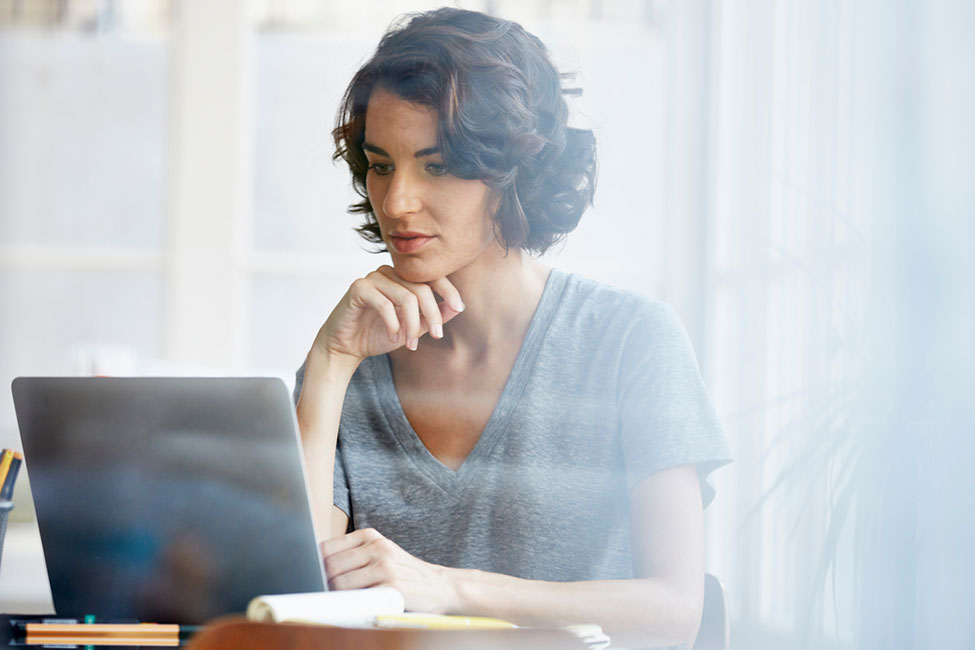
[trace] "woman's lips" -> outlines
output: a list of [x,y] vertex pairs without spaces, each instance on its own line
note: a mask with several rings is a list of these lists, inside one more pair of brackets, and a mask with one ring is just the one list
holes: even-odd
[[406,254],[415,252],[419,250],[429,242],[434,237],[417,233],[401,233],[390,236],[390,241],[392,246],[396,252]]

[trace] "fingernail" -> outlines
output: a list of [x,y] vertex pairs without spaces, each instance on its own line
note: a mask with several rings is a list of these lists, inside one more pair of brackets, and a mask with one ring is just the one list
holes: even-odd
[[452,307],[455,311],[462,312],[466,309],[464,303],[458,300],[456,300],[451,303]]
[[415,351],[417,350],[418,344],[418,339],[414,338],[409,341],[407,346],[409,350]]
[[435,323],[433,327],[433,334],[434,338],[443,338],[443,327],[441,323]]

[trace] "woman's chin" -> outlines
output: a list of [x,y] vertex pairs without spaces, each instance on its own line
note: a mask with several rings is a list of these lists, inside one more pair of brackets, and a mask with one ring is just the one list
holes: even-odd
[[417,283],[428,283],[438,279],[446,275],[442,269],[435,269],[426,264],[418,263],[418,260],[408,260],[397,259],[398,256],[393,255],[392,265],[397,275],[402,279],[408,282]]

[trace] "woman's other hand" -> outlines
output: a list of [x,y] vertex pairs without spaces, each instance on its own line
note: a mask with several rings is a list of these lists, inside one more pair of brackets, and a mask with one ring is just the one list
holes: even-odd
[[[367,357],[387,353],[404,345],[413,350],[417,347],[419,338],[428,333],[435,338],[442,338],[444,324],[463,311],[464,307],[458,291],[446,277],[427,283],[412,283],[400,278],[392,267],[385,265],[354,282],[330,315],[318,334],[314,347],[327,354],[352,358],[357,363]],[[442,302],[437,302],[436,296],[442,297]]]
[[373,529],[369,528],[360,530],[322,542],[320,546],[330,590],[356,589],[380,586],[394,587],[404,595],[406,611],[419,611],[433,613],[450,613],[453,592],[448,576],[450,569],[423,561],[411,555]]

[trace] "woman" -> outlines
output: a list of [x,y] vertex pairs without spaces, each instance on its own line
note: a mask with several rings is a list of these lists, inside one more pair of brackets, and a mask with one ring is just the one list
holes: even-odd
[[409,610],[495,616],[528,625],[599,622],[618,645],[658,646],[693,641],[701,615],[703,584],[702,485],[701,478],[729,456],[683,329],[667,306],[550,268],[535,258],[576,226],[594,190],[595,156],[592,132],[569,128],[560,77],[541,42],[516,24],[475,12],[444,8],[416,16],[384,36],[374,57],[353,77],[334,130],[338,156],[348,163],[362,201],[352,209],[366,216],[359,233],[388,249],[393,262],[354,282],[319,331],[297,380],[298,412],[326,571],[333,590],[392,585],[402,590]]

